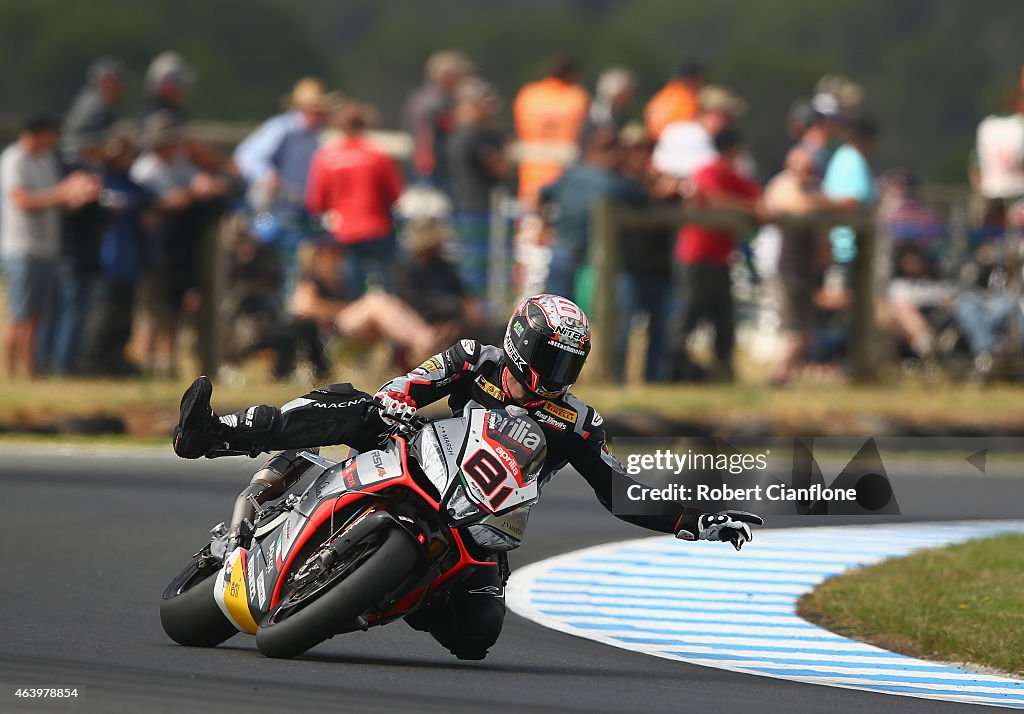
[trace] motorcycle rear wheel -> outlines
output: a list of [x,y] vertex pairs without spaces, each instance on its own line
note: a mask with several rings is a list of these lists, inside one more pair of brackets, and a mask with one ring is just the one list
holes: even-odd
[[182,645],[194,647],[215,647],[240,632],[225,616],[216,603],[214,592],[218,571],[203,575],[193,561],[168,585],[163,594],[160,606],[160,619],[165,633],[173,640]]
[[405,583],[422,558],[421,549],[407,532],[399,528],[392,528],[372,553],[363,556],[357,567],[334,584],[316,591],[312,600],[289,613],[281,605],[286,605],[287,599],[283,600],[262,621],[257,631],[257,646],[264,655],[273,658],[289,658],[299,655],[340,631],[367,611],[381,604],[383,600]]

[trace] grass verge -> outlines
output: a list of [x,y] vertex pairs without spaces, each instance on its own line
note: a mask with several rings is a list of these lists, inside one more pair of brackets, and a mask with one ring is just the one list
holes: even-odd
[[834,632],[912,656],[939,661],[974,663],[1024,678],[1024,535],[1005,535],[922,552],[832,578],[800,600],[797,614]]
[[[937,425],[962,425],[975,430],[991,428],[1024,430],[1024,388],[1007,385],[983,390],[961,385],[929,385],[910,382],[896,386],[855,387],[841,384],[801,384],[785,390],[773,390],[763,385],[595,385],[582,381],[575,393],[607,415],[640,412],[716,424],[769,422],[783,431],[845,434],[882,433],[887,419],[929,427]],[[0,384],[0,423],[31,425],[62,417],[108,414],[127,418],[130,433],[143,437],[167,433],[177,415],[177,406],[188,380],[111,381],[76,379],[47,379]],[[215,380],[214,407],[222,413],[258,403],[282,404],[318,385],[273,383],[251,378],[243,386]],[[349,374],[348,378],[361,388],[372,390],[385,379],[382,375]]]

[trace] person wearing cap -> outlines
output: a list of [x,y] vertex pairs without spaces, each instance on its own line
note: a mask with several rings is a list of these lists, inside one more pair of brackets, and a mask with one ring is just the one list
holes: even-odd
[[632,70],[618,65],[606,69],[599,75],[596,85],[594,98],[590,105],[580,138],[580,146],[584,145],[589,134],[599,126],[609,127],[617,131],[622,128],[636,95],[636,75]]
[[[156,56],[150,64],[145,77],[145,91],[139,116],[139,127],[143,127],[148,118],[157,113],[172,117],[177,127],[184,127],[189,119],[186,101],[189,88],[197,81],[197,71],[176,51],[165,51]],[[223,170],[227,162],[225,156],[209,142],[193,137],[184,137],[185,149],[192,163],[205,171],[211,172]]]
[[[674,254],[676,267],[675,292],[675,313],[670,330],[671,365],[676,379],[701,379],[702,371],[690,358],[687,347],[690,335],[702,321],[710,322],[715,331],[713,374],[720,380],[731,381],[733,377],[732,358],[735,339],[735,320],[729,264],[737,243],[732,230],[687,223],[679,231]],[[730,127],[717,132],[713,138],[715,159],[694,171],[690,180],[693,195],[689,198],[703,208],[727,210],[746,215],[756,222],[762,214],[759,186],[742,174],[738,165],[744,153],[742,138],[738,131]]]
[[671,122],[661,133],[652,158],[653,166],[664,174],[680,179],[686,179],[698,169],[716,160],[717,154],[713,140],[720,132],[731,126],[734,120],[747,112],[747,103],[730,90],[720,85],[707,85],[701,89],[698,95],[699,111],[693,120]]
[[96,199],[100,189],[99,181],[87,173],[73,172],[61,179],[58,163],[53,151],[59,135],[59,120],[52,115],[38,114],[27,118],[16,140],[0,154],[0,252],[7,284],[7,301],[8,319],[3,345],[3,356],[7,378],[34,377],[36,370],[34,359],[38,332],[53,286],[56,259],[60,250],[61,210],[78,208]]
[[376,117],[376,110],[369,105],[349,99],[335,113],[332,119],[341,135],[323,146],[314,154],[307,183],[306,208],[310,214],[324,216],[328,229],[337,242],[346,247],[345,284],[352,293],[351,298],[360,297],[372,282],[387,292],[392,292],[393,264],[397,243],[394,233],[391,209],[401,194],[403,187],[401,172],[395,160],[378,148],[365,135]]
[[233,154],[234,162],[248,186],[248,201],[256,217],[252,225],[258,237],[265,242],[273,244],[282,265],[284,295],[290,294],[296,279],[295,248],[306,235],[302,228],[307,181],[313,156],[319,147],[321,134],[329,112],[337,104],[337,95],[328,92],[323,82],[315,77],[304,77],[296,82],[291,92],[284,100],[286,111],[268,119],[240,143]]
[[657,142],[666,127],[673,122],[692,121],[698,114],[698,94],[704,85],[705,77],[704,67],[697,62],[690,60],[679,65],[671,79],[653,96],[644,108],[644,119],[649,136]]
[[476,69],[470,59],[461,52],[445,50],[433,54],[426,63],[424,84],[415,90],[407,100],[403,113],[403,128],[413,136],[413,171],[417,180],[447,191],[448,187],[447,144],[449,137],[455,126],[454,110],[456,89],[465,78],[474,74]]
[[[559,55],[548,59],[545,77],[522,87],[516,96],[513,106],[514,121],[517,138],[525,145],[548,145],[554,148],[565,145],[575,152],[578,145],[590,102],[589,92],[579,83],[580,72],[579,65],[574,58]],[[565,166],[556,159],[540,156],[525,158],[519,162],[519,202],[531,210],[536,205],[539,191],[544,186],[558,180]]]
[[148,117],[143,126],[142,137],[143,152],[131,167],[130,178],[157,194],[156,205],[160,212],[160,227],[150,248],[151,257],[140,286],[140,305],[146,318],[147,330],[143,342],[144,366],[157,376],[174,376],[176,361],[176,335],[181,314],[197,309],[199,276],[199,243],[212,209],[227,195],[228,187],[224,180],[200,169],[189,157],[184,131],[174,114],[158,111]]
[[63,154],[66,162],[74,162],[77,158],[73,145],[81,136],[110,130],[118,118],[118,105],[123,95],[126,70],[122,62],[115,57],[101,57],[92,63],[88,69],[85,86],[78,92],[65,118],[63,129]]
[[179,53],[172,51],[165,51],[156,56],[149,65],[145,79],[145,92],[139,117],[140,125],[144,125],[148,117],[159,112],[172,116],[179,125],[184,125],[188,118],[185,101],[188,88],[196,81],[196,73],[194,67],[185,61]]
[[490,227],[491,221],[491,194],[511,173],[511,165],[505,153],[504,138],[492,127],[501,103],[500,98],[492,85],[478,78],[467,78],[456,91],[456,127],[448,141],[448,159],[455,231],[454,253],[462,283],[473,300],[479,301],[484,298],[487,290]]

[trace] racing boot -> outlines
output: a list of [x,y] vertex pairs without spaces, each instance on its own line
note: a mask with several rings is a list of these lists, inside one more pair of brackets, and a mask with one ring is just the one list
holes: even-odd
[[181,401],[179,421],[174,431],[173,446],[175,453],[182,458],[195,459],[209,454],[215,450],[226,450],[244,453],[254,456],[267,449],[266,442],[279,418],[280,412],[277,408],[265,405],[251,406],[230,414],[218,417],[211,407],[212,384],[206,376],[200,376],[186,391]]
[[202,376],[193,382],[183,395],[180,405],[180,417],[173,433],[173,450],[180,458],[197,459],[209,453],[212,449],[225,447],[222,425],[211,407],[212,384],[208,377]]

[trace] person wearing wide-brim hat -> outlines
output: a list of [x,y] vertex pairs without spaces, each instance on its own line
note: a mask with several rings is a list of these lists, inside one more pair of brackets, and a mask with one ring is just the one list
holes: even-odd
[[296,82],[290,92],[281,98],[284,112],[269,118],[239,144],[233,156],[235,164],[248,186],[247,198],[254,215],[253,229],[259,239],[277,248],[285,278],[282,297],[286,299],[297,278],[296,246],[307,237],[301,217],[304,209],[307,179],[313,155],[320,146],[320,136],[329,113],[339,104],[340,95],[327,89],[322,80],[314,77],[303,77]]
[[282,105],[287,109],[291,109],[318,114],[323,114],[338,106],[341,100],[341,95],[336,92],[329,91],[320,79],[313,77],[303,77],[297,81],[290,93],[282,97]]
[[281,99],[286,111],[268,119],[241,142],[234,154],[235,164],[251,189],[250,198],[257,199],[260,192],[265,203],[284,203],[301,207],[312,157],[320,143],[320,134],[329,112],[338,105],[340,98],[337,93],[329,92],[321,80],[314,77],[303,77],[297,81],[291,91]]

